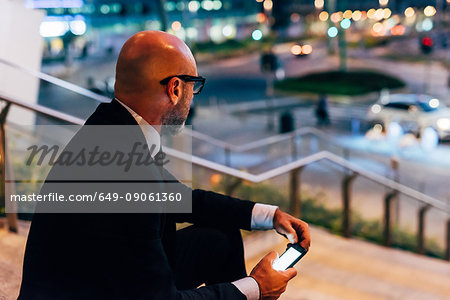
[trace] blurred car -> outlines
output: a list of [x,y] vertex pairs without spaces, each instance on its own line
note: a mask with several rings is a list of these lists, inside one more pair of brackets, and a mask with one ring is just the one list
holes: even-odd
[[386,128],[392,122],[396,122],[402,127],[405,132],[421,135],[426,128],[432,128],[437,132],[439,139],[444,140],[450,139],[450,109],[445,106],[436,98],[428,95],[410,94],[394,94],[381,97],[379,101],[371,106],[368,111],[368,118],[370,122],[380,124]]
[[292,46],[290,51],[291,53],[292,54],[297,57],[306,57],[312,53],[313,49],[311,45],[307,44],[297,43]]

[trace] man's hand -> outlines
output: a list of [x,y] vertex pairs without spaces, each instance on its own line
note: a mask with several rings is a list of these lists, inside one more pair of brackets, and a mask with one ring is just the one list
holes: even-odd
[[273,223],[274,228],[278,233],[287,237],[291,243],[296,243],[300,242],[300,245],[304,248],[308,250],[311,242],[309,228],[308,224],[284,212],[279,209],[278,208],[275,212]]
[[260,288],[261,297],[260,300],[274,300],[279,298],[281,294],[285,291],[288,281],[297,275],[297,271],[293,268],[289,268],[285,271],[278,271],[273,269],[272,266],[273,262],[277,256],[277,252],[273,251],[268,254],[255,266],[250,275],[252,277],[256,280]]

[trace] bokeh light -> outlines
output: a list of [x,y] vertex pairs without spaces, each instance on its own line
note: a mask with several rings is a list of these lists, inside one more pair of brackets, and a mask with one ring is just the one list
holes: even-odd
[[414,16],[415,12],[413,8],[411,7],[407,7],[409,8],[406,8],[404,12],[405,16],[409,18]]
[[433,21],[429,18],[427,18],[423,20],[421,24],[421,29],[424,31],[428,31],[432,30],[434,26],[433,25]]
[[256,16],[257,22],[262,23],[264,23],[267,19],[266,15],[263,13],[258,13]]
[[291,14],[290,18],[291,22],[295,23],[299,22],[301,17],[300,16],[298,13],[294,13],[292,14]]
[[258,30],[254,30],[252,34],[252,38],[257,41],[260,40],[261,40],[262,36],[263,36],[261,30],[257,29]]
[[384,27],[383,24],[378,22],[379,23],[375,23],[372,28],[372,30],[376,33],[381,33]]
[[337,28],[333,26],[334,27],[330,27],[328,30],[328,36],[332,38],[336,37],[338,33],[338,29]]
[[291,48],[291,53],[294,55],[300,55],[302,52],[302,47],[299,45],[293,45]]
[[430,17],[435,15],[436,13],[436,9],[432,6],[427,6],[426,8],[425,6],[424,12],[425,16]]
[[222,32],[225,37],[231,37],[233,34],[233,27],[231,25],[227,24],[227,25],[223,27]]
[[355,10],[352,14],[352,18],[354,21],[358,21],[360,20],[362,15],[361,11],[357,10]]
[[399,36],[404,34],[405,32],[405,27],[402,25],[397,25],[391,28],[391,34],[394,35]]
[[384,9],[380,8],[376,10],[374,16],[374,17],[376,20],[380,20],[384,18],[385,12],[384,14]]
[[315,0],[314,3],[316,9],[323,9],[324,5],[324,0]]
[[342,19],[342,11],[341,13],[337,12],[333,13],[330,17],[330,20],[335,23],[337,23],[341,21]]
[[438,107],[440,103],[438,99],[434,98],[429,101],[429,106],[432,108],[436,108]]
[[346,29],[348,29],[351,25],[351,21],[349,19],[345,19],[343,20],[342,20],[340,24],[341,28]]
[[303,46],[302,49],[303,54],[307,55],[311,53],[312,53],[312,46],[308,44],[307,44]]
[[352,12],[351,10],[347,10],[343,13],[343,17],[346,19],[350,19],[352,16]]
[[273,6],[273,4],[272,0],[265,0],[263,4],[264,9],[267,10],[272,10]]
[[188,7],[189,11],[193,13],[198,11],[198,10],[200,7],[200,3],[197,1],[190,1],[188,5]]
[[369,9],[367,12],[367,16],[369,19],[373,19],[375,16],[376,10],[372,8],[373,9]]
[[182,26],[180,22],[178,21],[174,21],[171,26],[172,30],[176,31],[180,30]]
[[86,24],[84,20],[80,19],[69,22],[71,23],[70,24],[70,31],[75,35],[83,35],[86,31]]
[[327,21],[328,20],[328,16],[329,16],[328,12],[324,11],[322,11],[319,15],[319,20],[325,22],[323,21]]

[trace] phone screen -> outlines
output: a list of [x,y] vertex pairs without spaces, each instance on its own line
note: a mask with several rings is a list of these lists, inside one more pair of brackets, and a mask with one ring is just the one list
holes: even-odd
[[272,266],[274,270],[283,271],[287,269],[287,268],[304,254],[293,247],[289,247],[277,260],[275,260]]

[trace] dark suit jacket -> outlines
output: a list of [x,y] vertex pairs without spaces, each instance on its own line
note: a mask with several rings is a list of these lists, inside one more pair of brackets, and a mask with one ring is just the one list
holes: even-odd
[[[215,227],[220,226],[250,230],[251,214],[254,203],[202,190],[193,190],[192,195],[192,214],[141,213],[127,214],[96,214],[92,213],[62,214],[35,213],[29,234],[25,253],[22,282],[19,299],[168,299],[247,299],[232,283],[223,283],[190,290],[177,290],[172,272],[174,266],[175,222],[187,222]],[[114,100],[109,104],[101,104],[86,122],[85,125],[137,125],[136,121],[121,104]]]

